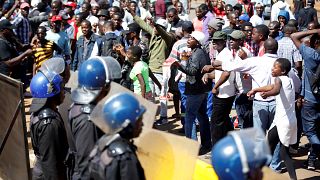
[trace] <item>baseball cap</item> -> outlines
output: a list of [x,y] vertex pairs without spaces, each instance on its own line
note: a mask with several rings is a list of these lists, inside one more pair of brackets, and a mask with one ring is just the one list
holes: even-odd
[[265,5],[261,2],[257,2],[255,5],[255,7],[259,6],[263,6]]
[[167,29],[168,24],[166,20],[161,18],[159,18],[156,22],[156,24],[161,26],[166,29]]
[[59,21],[62,21],[62,17],[59,15],[54,15],[53,17],[52,15],[51,22]]
[[136,32],[141,30],[140,26],[136,23],[135,22],[128,25],[128,30],[123,31],[123,34],[127,34],[132,32]]
[[0,30],[5,29],[14,29],[17,27],[15,26],[12,24],[11,24],[9,20],[5,19],[4,19],[0,21]]
[[245,34],[241,31],[239,30],[235,30],[228,36],[234,39],[244,39],[245,38]]
[[182,24],[182,31],[190,31],[188,32],[193,31],[194,31],[194,27],[192,22],[190,21],[184,21]]
[[215,19],[211,19],[208,24],[208,26],[209,26],[215,29],[215,30],[219,30],[223,28],[222,27],[225,23],[223,19],[219,19],[217,18]]
[[27,3],[25,2],[20,5],[20,9],[23,9],[27,7],[30,8],[30,5]]
[[64,6],[68,6],[73,8],[71,9],[75,9],[77,5],[75,2],[74,2],[69,1],[65,3]]
[[194,31],[190,34],[191,36],[192,37],[198,41],[201,45],[203,45],[205,37],[204,33],[199,31]]
[[212,40],[226,40],[227,38],[227,34],[225,32],[221,31],[216,31],[213,35]]
[[250,21],[250,16],[249,18],[248,14],[243,14],[239,17],[239,21],[240,20],[248,22]]

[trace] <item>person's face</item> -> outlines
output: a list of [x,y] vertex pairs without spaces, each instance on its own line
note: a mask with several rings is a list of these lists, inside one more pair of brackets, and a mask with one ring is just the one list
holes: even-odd
[[236,14],[232,14],[230,17],[230,24],[237,25],[239,24],[239,16]]
[[12,29],[4,29],[2,32],[5,37],[10,39],[11,38],[14,36],[14,33]]
[[233,11],[233,8],[229,6],[227,6],[225,10],[226,14],[228,14]]
[[182,3],[178,2],[176,5],[176,10],[177,8],[178,13],[182,13],[183,9],[183,7]]
[[242,40],[232,38],[230,37],[229,43],[230,45],[231,50],[232,49],[237,49],[235,50],[239,49],[239,48],[241,41]]
[[116,27],[116,28],[121,26],[122,20],[120,17],[121,16],[115,15],[114,15],[112,19],[115,27]]
[[90,11],[90,9],[88,5],[87,4],[83,4],[81,8],[82,8],[82,12],[89,13]]
[[72,7],[68,6],[65,6],[64,11],[68,14],[70,14],[73,10],[72,11]]
[[147,2],[146,0],[142,0],[141,3],[142,7],[145,8],[146,8],[148,3]]
[[177,5],[175,4],[179,1],[177,0],[173,0],[171,1],[173,5]]
[[316,27],[314,23],[309,23],[307,27],[308,30],[312,30],[317,28]]
[[248,40],[251,40],[252,38],[252,27],[250,26],[245,26],[244,29],[244,31],[243,31],[246,36],[247,41]]
[[208,31],[210,37],[211,35],[211,38],[216,31],[216,29],[212,28],[214,27],[208,26]]
[[111,17],[115,14],[116,10],[114,8],[110,8],[109,13]]
[[282,75],[286,72],[283,72],[281,68],[281,64],[276,61],[275,60],[272,70],[272,75],[273,77],[277,77]]
[[268,29],[269,27],[270,34],[269,32],[269,36],[274,37],[276,36],[279,30],[278,26],[277,28],[276,25],[272,24],[269,24]]
[[87,23],[81,23],[81,27],[83,35],[85,36],[89,34],[91,30],[91,26]]
[[175,22],[174,21],[176,18],[176,16],[173,12],[169,12],[168,14],[167,12],[167,18],[169,23]]
[[252,39],[256,44],[257,42],[257,44],[261,42],[261,35],[257,30],[255,27],[252,32]]
[[26,8],[21,9],[21,14],[25,17],[27,17],[29,13],[29,7],[24,7]]
[[80,15],[76,15],[75,17],[76,25],[79,26],[80,26],[81,20],[82,22],[82,17]]
[[130,3],[130,5],[128,6],[131,11],[136,12],[136,4],[134,3]]
[[257,6],[256,7],[256,11],[258,16],[261,16],[263,14],[264,8],[263,6],[259,5]]
[[54,11],[58,13],[60,10],[59,4],[57,3],[52,3],[51,7],[52,11]]
[[99,10],[99,7],[97,6],[93,6],[91,10],[92,15],[96,16]]
[[99,20],[107,20],[107,16],[98,16]]
[[63,22],[59,21],[51,21],[51,29],[55,32],[59,32],[61,27],[61,23]]
[[283,26],[286,24],[286,20],[285,17],[281,16],[279,16],[278,19],[279,23]]
[[221,52],[224,48],[226,44],[227,43],[223,40],[213,40],[212,42],[213,48],[217,50],[219,52]]
[[153,4],[152,3],[149,5],[149,9],[150,13],[151,13],[155,12],[155,8]]
[[203,11],[198,8],[196,8],[196,15],[198,19],[201,19],[203,16]]
[[141,135],[143,125],[144,125],[142,120],[142,116],[136,121],[133,131],[133,138],[139,137],[140,133]]
[[187,47],[193,49],[197,47],[198,43],[198,42],[194,37],[190,36],[187,42]]
[[37,36],[40,41],[43,41],[44,40],[46,35],[46,31],[43,29],[41,28],[37,30]]

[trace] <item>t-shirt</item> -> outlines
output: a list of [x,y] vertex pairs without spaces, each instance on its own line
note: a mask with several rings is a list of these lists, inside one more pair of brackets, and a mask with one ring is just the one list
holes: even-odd
[[71,52],[69,38],[67,34],[65,32],[61,31],[57,33],[52,32],[52,30],[48,30],[50,31],[47,31],[47,34],[45,38],[50,41],[52,41],[56,43],[62,50],[62,54],[65,55],[70,55],[70,50]]
[[42,63],[47,60],[53,56],[54,46],[56,46],[54,42],[52,41],[47,41],[43,47],[39,47],[33,48],[35,58],[36,70],[38,70],[41,66]]
[[10,59],[18,56],[18,54],[16,50],[12,44],[8,41],[4,39],[0,38],[0,69],[0,73],[1,73],[8,76],[10,73],[10,71],[9,66],[4,63],[4,61],[6,61]]
[[139,81],[137,75],[140,74],[141,74],[144,80],[146,88],[146,92],[147,92],[151,91],[149,83],[149,69],[148,65],[144,62],[143,61],[139,61],[135,63],[131,71],[129,76],[133,81],[134,89],[134,93],[142,95],[141,94],[141,89]]
[[301,28],[307,28],[308,24],[313,21],[314,17],[317,17],[317,11],[313,8],[309,7],[311,8],[306,8],[300,9],[299,13],[299,17],[303,19],[299,22],[300,29]]

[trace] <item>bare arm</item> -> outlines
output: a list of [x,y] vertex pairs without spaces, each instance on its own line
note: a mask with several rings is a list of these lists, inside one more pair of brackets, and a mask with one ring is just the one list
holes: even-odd
[[27,56],[31,55],[33,51],[30,49],[27,50],[18,56],[14,58],[10,59],[6,61],[3,62],[10,67],[12,67],[18,64],[24,60]]
[[310,30],[306,31],[298,32],[291,34],[291,36],[290,36],[297,48],[299,48],[301,44],[301,39],[307,36],[314,34],[319,33],[320,31],[319,29],[313,29],[315,30]]
[[226,71],[224,71],[221,75],[221,76],[217,82],[215,82],[215,86],[212,88],[217,89],[221,86],[221,85],[227,81],[230,76],[230,72]]
[[302,74],[302,61],[298,61],[296,62],[295,63],[295,67],[298,72],[298,75],[301,80]]
[[145,97],[146,89],[145,83],[143,78],[141,74],[137,74],[136,76],[137,76],[140,86],[141,90],[141,93],[142,97]]
[[14,5],[12,7],[4,16],[5,18],[9,20],[10,17],[14,11],[17,7],[20,2],[19,0],[16,0]]

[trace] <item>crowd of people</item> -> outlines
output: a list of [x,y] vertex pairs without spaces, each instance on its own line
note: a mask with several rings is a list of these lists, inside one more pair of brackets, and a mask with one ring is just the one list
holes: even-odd
[[[320,34],[317,12],[314,0],[294,1],[293,9],[283,0],[272,2],[270,22],[266,23],[264,15],[265,5],[262,1],[239,0],[235,5],[221,0],[209,0],[195,8],[196,18],[189,17],[191,5],[191,0],[174,0],[170,1],[158,0],[111,0],[107,1],[95,0],[62,1],[58,0],[9,0],[0,3],[1,10],[0,31],[0,73],[21,80],[26,90],[29,85],[33,99],[31,110],[31,137],[37,160],[33,175],[33,179],[97,179],[127,177],[134,179],[144,179],[143,170],[135,155],[136,149],[130,140],[140,134],[142,124],[141,120],[145,109],[135,98],[125,93],[109,99],[97,117],[93,119],[91,114],[96,105],[107,95],[110,87],[110,80],[116,82],[155,104],[159,99],[160,109],[160,118],[153,123],[155,127],[168,123],[168,99],[173,99],[175,113],[172,117],[181,119],[182,127],[181,131],[187,138],[198,140],[197,130],[200,131],[201,144],[199,155],[207,154],[220,140],[237,127],[243,129],[252,127],[261,129],[266,134],[272,155],[270,168],[277,172],[288,171],[291,179],[297,179],[294,164],[290,155],[298,153],[300,139],[303,134],[307,136],[309,152],[305,167],[310,170],[316,170],[315,163],[320,154],[319,126],[320,110],[319,82],[320,70],[320,58],[319,54]],[[64,124],[56,109],[63,101],[64,84],[69,81],[70,71],[78,72],[78,87],[71,92],[72,106],[70,107],[68,125]],[[235,118],[229,116],[233,106],[238,114]],[[67,167],[63,164],[68,155]],[[128,170],[129,165],[136,167]],[[121,168],[121,172],[115,170]]]

